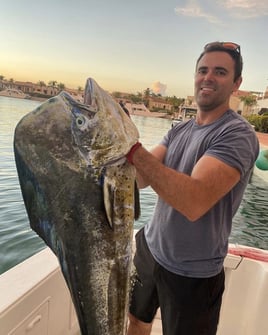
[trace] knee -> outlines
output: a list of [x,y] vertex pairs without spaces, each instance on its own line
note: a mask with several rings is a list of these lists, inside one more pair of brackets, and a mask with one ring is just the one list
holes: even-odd
[[133,315],[129,313],[129,320],[128,335],[149,335],[151,331],[152,325],[152,323],[147,323],[140,320]]
[[135,324],[144,323],[141,321],[133,315],[130,313],[128,315],[129,321],[130,323]]

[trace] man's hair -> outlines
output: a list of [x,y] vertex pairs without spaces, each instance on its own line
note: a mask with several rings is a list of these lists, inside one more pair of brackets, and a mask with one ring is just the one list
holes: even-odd
[[227,53],[231,56],[235,63],[235,67],[234,68],[235,72],[234,77],[234,82],[241,76],[243,67],[243,60],[240,51],[240,46],[230,42],[214,42],[210,43],[205,46],[203,51],[197,60],[196,65],[196,69],[200,60],[206,53],[218,51]]

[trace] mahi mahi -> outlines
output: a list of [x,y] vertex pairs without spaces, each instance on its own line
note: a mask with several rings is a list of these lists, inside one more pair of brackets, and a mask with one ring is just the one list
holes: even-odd
[[18,175],[24,201],[31,227],[45,242],[57,256],[65,279],[70,291],[77,315],[82,335],[122,335],[126,333],[127,315],[129,298],[132,249],[133,224],[135,217],[135,168],[126,161],[125,156],[132,146],[137,142],[139,135],[134,124],[112,97],[91,78],[86,83],[84,103],[77,103],[67,92],[62,92],[57,96],[50,99],[22,118],[16,127],[14,139],[14,151]]

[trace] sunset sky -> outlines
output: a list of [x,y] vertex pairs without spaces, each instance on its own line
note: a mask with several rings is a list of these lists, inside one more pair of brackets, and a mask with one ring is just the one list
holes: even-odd
[[47,0],[43,1],[33,0],[0,0],[0,20],[1,24],[0,35],[0,74],[9,79],[37,82],[41,80],[47,83],[53,79],[73,88],[83,87],[87,78],[92,76],[105,90],[137,93],[142,92],[148,87],[164,95],[183,97],[193,94],[193,82],[195,63],[205,44],[212,41],[232,41],[240,44],[244,62],[243,83],[240,89],[264,92],[268,82],[268,68],[267,64],[268,52],[267,34],[268,28],[268,0],[262,0],[147,0]]

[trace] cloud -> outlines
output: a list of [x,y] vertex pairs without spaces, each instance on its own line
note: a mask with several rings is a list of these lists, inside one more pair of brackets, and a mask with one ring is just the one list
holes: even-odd
[[167,87],[166,85],[161,83],[158,81],[159,82],[154,82],[151,87],[151,88],[153,92],[153,93],[157,94],[161,94],[163,96],[165,92]]
[[254,0],[256,1],[248,0],[219,0],[218,2],[220,6],[221,6],[227,10],[231,16],[238,18],[248,19],[249,18],[254,18],[268,15],[268,4],[267,0]]
[[[176,14],[179,15],[191,17],[204,19],[211,23],[216,24],[220,24],[222,23],[220,19],[217,15],[212,12],[215,10],[220,10],[222,14],[226,14],[232,17],[239,19],[247,19],[266,16],[268,15],[268,0],[218,0],[214,2],[215,7],[210,6],[208,11],[201,7],[201,0],[189,0],[185,7],[176,7],[175,10]],[[203,6],[207,2],[202,2]]]
[[176,7],[175,10],[176,14],[190,17],[201,18],[205,19],[211,23],[220,23],[220,20],[215,16],[209,13],[204,11],[196,1],[190,0],[188,4],[184,7]]

